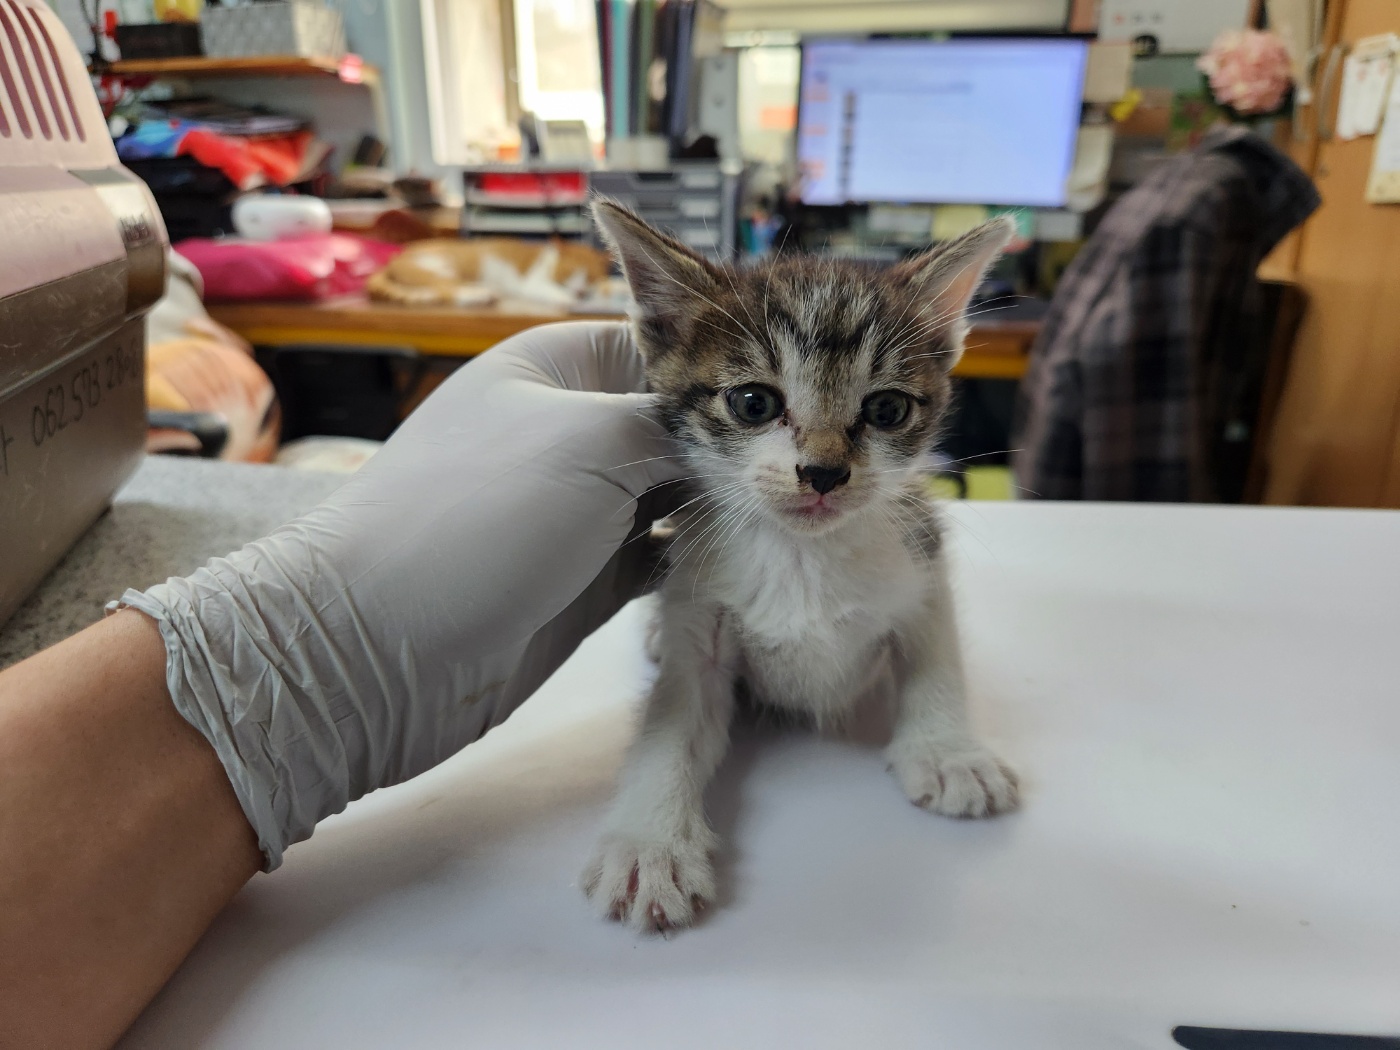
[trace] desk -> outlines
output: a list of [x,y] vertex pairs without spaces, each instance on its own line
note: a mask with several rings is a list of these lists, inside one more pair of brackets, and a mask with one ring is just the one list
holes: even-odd
[[[281,303],[269,302],[212,304],[207,308],[213,317],[254,344],[271,346],[304,343],[386,344],[413,347],[421,353],[447,359],[472,357],[524,329],[552,321],[585,319],[585,315],[509,313],[493,309],[472,310],[448,308],[416,309],[368,301],[365,297],[351,297],[318,303]],[[1024,374],[1030,349],[1040,326],[1038,321],[975,319],[967,340],[967,350],[953,374],[967,378],[1018,379]]]
[[947,822],[907,804],[872,747],[793,731],[742,732],[706,800],[725,844],[718,865],[722,897],[701,927],[663,939],[637,936],[592,916],[575,881],[587,859],[646,678],[641,609],[633,605],[598,633],[505,725],[431,773],[353,804],[243,891],[120,1045],[123,1050],[337,1047],[341,1050],[555,1050],[953,1048],[960,1050],[1171,1050],[1170,1026],[1187,1023],[1400,1034],[1400,821],[1400,711],[1394,625],[1400,621],[1400,513],[1042,503],[951,505],[950,541],[975,718],[1023,775],[1025,809],[995,822]]

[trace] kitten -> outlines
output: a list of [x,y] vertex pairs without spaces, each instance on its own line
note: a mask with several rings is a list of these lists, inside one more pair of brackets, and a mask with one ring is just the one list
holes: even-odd
[[782,259],[748,270],[715,266],[614,203],[599,200],[594,215],[619,258],[637,305],[631,322],[667,427],[681,447],[695,487],[676,520],[658,618],[659,672],[598,851],[584,872],[583,887],[600,913],[646,931],[686,926],[716,893],[711,854],[718,842],[704,815],[703,790],[726,751],[737,686],[761,703],[806,714],[819,724],[840,722],[887,668],[894,671],[900,705],[887,755],[893,774],[915,804],[953,817],[982,817],[1015,808],[1017,778],[969,729],[955,620],[939,525],[916,484],[920,459],[931,447],[950,395],[949,369],[961,354],[967,302],[1015,228],[1007,219],[990,222],[911,261],[883,270],[826,259]]

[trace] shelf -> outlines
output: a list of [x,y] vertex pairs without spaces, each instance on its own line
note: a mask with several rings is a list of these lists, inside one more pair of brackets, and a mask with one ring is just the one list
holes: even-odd
[[461,226],[464,233],[474,235],[482,234],[499,235],[548,235],[575,236],[587,234],[592,224],[581,213],[543,214],[525,211],[484,213],[470,210],[464,214]]
[[214,58],[199,56],[163,59],[122,60],[109,65],[102,71],[116,76],[243,77],[333,77],[347,83],[372,85],[378,82],[378,69],[349,54],[344,59],[312,58],[297,56],[268,56],[229,58]]
[[508,193],[470,190],[466,191],[465,200],[467,204],[490,208],[510,210],[551,210],[578,209],[587,205],[588,199],[586,194],[567,194],[551,195],[531,193]]

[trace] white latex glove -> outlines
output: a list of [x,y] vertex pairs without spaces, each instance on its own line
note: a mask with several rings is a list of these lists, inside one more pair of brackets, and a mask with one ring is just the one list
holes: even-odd
[[569,323],[536,328],[507,341],[458,371],[417,410],[363,469],[310,514],[186,577],[123,596],[121,603],[157,619],[167,650],[167,683],[176,708],[214,745],[257,836],[269,871],[280,863],[286,845],[309,837],[317,822],[376,788],[404,781],[444,760],[503,720],[559,666],[583,639],[644,587],[653,567],[648,542],[625,542],[657,516],[640,496],[680,475],[668,438],[648,416],[641,358],[621,323]]

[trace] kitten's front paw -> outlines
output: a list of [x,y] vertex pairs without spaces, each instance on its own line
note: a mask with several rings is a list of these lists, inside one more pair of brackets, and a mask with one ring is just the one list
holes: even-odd
[[685,839],[660,842],[641,841],[618,835],[607,835],[582,875],[583,888],[598,912],[604,917],[626,923],[639,931],[658,932],[689,925],[715,895],[715,882],[708,845]]
[[1019,784],[1015,773],[990,750],[969,736],[927,738],[919,741],[895,741],[890,750],[890,768],[908,796],[917,805],[948,816],[962,818],[982,818],[1015,809],[1019,801]]

